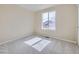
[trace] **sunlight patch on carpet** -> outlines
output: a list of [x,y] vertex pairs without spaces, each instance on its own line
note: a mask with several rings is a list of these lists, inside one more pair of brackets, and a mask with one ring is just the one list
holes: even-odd
[[50,43],[52,42],[50,41],[39,37],[35,37],[31,39],[24,42],[26,44],[34,48],[35,49],[40,52],[41,51]]
[[28,45],[32,46],[34,44],[41,40],[42,40],[42,38],[36,37],[35,37],[30,40],[23,42],[26,43]]
[[41,51],[52,41],[45,40],[43,40],[41,41],[35,45],[33,46],[32,47],[39,51]]

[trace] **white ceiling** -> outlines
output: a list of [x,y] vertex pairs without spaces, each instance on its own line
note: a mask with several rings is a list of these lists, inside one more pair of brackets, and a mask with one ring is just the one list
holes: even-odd
[[18,6],[23,7],[31,11],[37,11],[47,8],[54,6],[56,5],[54,4],[23,4]]

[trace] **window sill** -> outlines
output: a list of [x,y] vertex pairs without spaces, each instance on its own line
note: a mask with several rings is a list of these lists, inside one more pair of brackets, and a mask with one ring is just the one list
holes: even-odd
[[46,30],[55,31],[57,29],[46,28],[42,28],[42,30]]

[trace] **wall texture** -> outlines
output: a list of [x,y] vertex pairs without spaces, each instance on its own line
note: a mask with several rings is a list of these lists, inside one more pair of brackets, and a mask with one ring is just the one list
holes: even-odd
[[32,34],[34,29],[33,30],[34,21],[33,23],[34,19],[34,13],[25,9],[23,9],[23,8],[16,5],[0,5],[0,43],[10,40],[14,40],[18,38],[26,36]]
[[[15,39],[30,35],[30,34],[34,33],[39,34],[44,36],[48,36],[54,38],[52,37],[56,37],[56,38],[68,41],[76,42],[77,40],[77,12],[78,14],[76,5],[58,5],[54,7],[49,8],[44,10],[39,11],[34,13],[25,9],[25,8],[20,7],[16,5],[0,5],[0,43],[10,40],[15,40]],[[40,14],[43,12],[49,11],[49,10],[53,11],[54,9],[56,12],[56,29],[55,31],[47,30],[42,30],[41,27],[41,20],[42,22]],[[35,20],[34,18],[35,16]],[[33,26],[34,25],[36,26]]]
[[[36,12],[36,22],[37,26],[36,24],[35,26],[36,30],[35,28],[36,33],[44,36],[48,36],[53,38],[53,37],[67,41],[76,42],[77,40],[77,6],[75,5],[58,5],[54,7],[53,7],[43,10],[42,10],[38,12]],[[54,9],[56,12],[56,30],[55,31],[49,30],[42,30],[41,27],[41,20],[42,22],[40,14],[43,12],[49,11],[49,10],[53,11]]]

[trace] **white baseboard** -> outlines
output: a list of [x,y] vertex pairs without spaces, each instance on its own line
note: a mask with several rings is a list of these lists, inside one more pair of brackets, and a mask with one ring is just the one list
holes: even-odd
[[75,41],[65,39],[61,39],[56,37],[53,38],[61,40],[72,43],[77,44],[77,42]]
[[[64,39],[55,37],[51,37],[49,38],[54,38],[60,40],[61,40],[72,43],[77,44],[77,42],[75,41]],[[47,35],[35,34],[38,35],[43,36],[47,36]],[[48,35],[48,37],[49,37],[49,36]]]
[[27,35],[25,34],[21,37],[15,37],[6,41],[0,43],[0,45],[10,42],[14,41],[15,40],[21,39],[22,38],[27,37],[33,34],[31,33]]
[[[20,39],[26,37],[33,35],[37,35],[39,34],[35,34],[31,33],[27,35],[25,34],[21,37],[16,37],[10,40],[5,41],[0,43],[0,45],[10,42],[14,41],[15,40]],[[66,39],[62,39],[55,37],[51,37],[49,38],[53,38],[65,41],[76,44],[78,43],[75,41],[68,40]],[[39,35],[42,36],[44,35]]]

